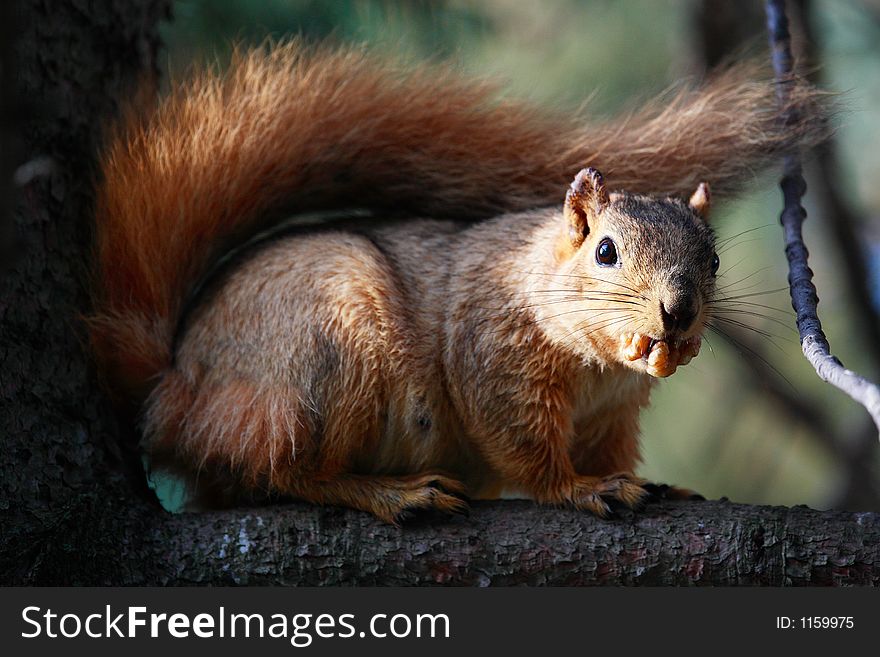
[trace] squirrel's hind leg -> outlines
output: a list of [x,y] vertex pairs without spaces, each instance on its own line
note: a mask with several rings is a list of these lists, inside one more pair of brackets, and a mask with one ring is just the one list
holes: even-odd
[[458,481],[439,474],[426,474],[399,477],[367,475],[340,474],[336,475],[299,475],[286,486],[293,497],[312,503],[350,507],[371,513],[388,523],[399,524],[419,512],[431,510],[457,514],[467,514],[468,502],[463,484]]
[[148,437],[147,448],[154,465],[189,474],[196,487],[196,498],[200,506],[225,506],[239,499],[254,500],[265,498],[289,497],[318,504],[344,506],[368,512],[389,523],[398,524],[421,510],[433,510],[449,513],[465,513],[468,507],[464,485],[458,481],[437,473],[402,476],[350,474],[341,455],[346,451],[345,438],[352,431],[335,431],[336,422],[329,422],[325,429],[332,432],[319,441],[310,430],[307,412],[291,390],[272,389],[240,381],[193,389],[179,372],[167,372],[152,396],[147,415]]

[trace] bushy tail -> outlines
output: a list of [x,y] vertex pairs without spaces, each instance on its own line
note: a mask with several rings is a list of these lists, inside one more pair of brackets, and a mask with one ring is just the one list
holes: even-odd
[[112,134],[101,158],[102,178],[97,191],[97,241],[94,313],[90,326],[95,349],[110,378],[128,394],[144,395],[153,377],[171,362],[172,333],[183,298],[221,252],[265,226],[282,212],[359,208],[474,219],[502,212],[561,203],[569,180],[582,166],[600,167],[612,187],[657,194],[687,194],[706,179],[717,193],[729,192],[751,180],[755,170],[789,148],[816,143],[828,132],[824,94],[799,81],[790,96],[802,119],[784,126],[770,81],[755,81],[755,66],[732,67],[696,90],[667,94],[638,112],[611,123],[590,123],[580,116],[557,116],[500,98],[494,85],[460,79],[452,72],[432,66],[401,69],[354,50],[331,50],[290,44],[238,53],[226,73],[206,69],[176,86],[147,117],[131,113]]

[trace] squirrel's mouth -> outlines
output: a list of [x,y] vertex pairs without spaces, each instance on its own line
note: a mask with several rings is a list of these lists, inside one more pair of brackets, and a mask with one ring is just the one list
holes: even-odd
[[662,378],[669,376],[675,372],[678,366],[687,364],[699,353],[701,345],[701,336],[694,336],[686,339],[676,338],[657,339],[645,334],[632,333],[621,335],[620,340],[620,347],[623,358],[627,361],[632,362],[643,361],[645,370],[649,375]]

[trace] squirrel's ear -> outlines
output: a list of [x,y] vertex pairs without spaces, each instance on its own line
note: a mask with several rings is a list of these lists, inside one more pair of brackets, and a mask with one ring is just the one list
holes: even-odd
[[691,196],[689,200],[689,206],[704,220],[708,219],[711,203],[711,197],[708,183],[702,181],[698,186],[696,190]]
[[582,244],[590,229],[588,218],[588,214],[597,215],[601,213],[609,203],[609,199],[602,174],[594,168],[587,168],[581,170],[576,176],[566,195],[564,210],[564,214],[568,224],[570,238],[573,246],[577,248]]

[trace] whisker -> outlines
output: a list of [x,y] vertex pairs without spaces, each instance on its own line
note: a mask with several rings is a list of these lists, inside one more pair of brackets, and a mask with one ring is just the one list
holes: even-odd
[[[591,312],[592,314],[623,313],[630,313],[630,309],[619,309],[615,308],[609,309],[600,309],[578,308],[543,317],[533,317],[528,321],[516,324],[516,328],[523,328],[535,325],[548,320],[576,313]],[[502,319],[508,317],[508,315],[501,315],[494,318],[482,318],[479,323],[481,323],[495,319]],[[501,326],[488,334],[491,334],[510,329],[512,327],[506,326]]]
[[764,225],[757,227],[745,230],[741,232],[731,236],[718,240],[717,244],[722,245],[736,238],[746,234],[771,227],[776,224],[769,223]]
[[578,342],[586,339],[598,332],[616,325],[631,321],[631,317],[621,317],[612,320],[608,320],[599,325],[578,326],[560,339],[563,347],[570,349]]
[[616,285],[639,295],[639,291],[629,286],[623,284],[617,281],[613,281],[605,279],[578,274],[551,273],[527,272],[522,271],[517,273],[541,276],[551,276],[575,278],[582,280],[590,280],[602,282],[611,285]]
[[722,298],[718,299],[714,299],[713,302],[723,302],[737,300],[747,298],[751,298],[757,296],[767,295],[789,290],[789,288],[787,287],[776,288],[776,289],[753,293],[751,293],[735,296]]
[[743,257],[738,261],[734,264],[728,267],[722,272],[717,275],[718,278],[721,278],[725,276],[732,270],[744,262],[748,257]]
[[751,284],[743,286],[733,289],[736,283],[717,287],[714,292],[716,294],[721,293],[730,295],[750,291],[764,284],[764,280],[759,280]]
[[569,295],[565,298],[575,299],[584,298],[590,298],[591,295],[597,295],[603,297],[604,300],[613,301],[633,300],[635,302],[647,301],[643,297],[615,291],[595,290],[558,289],[556,290],[525,290],[505,293],[504,297],[512,300],[523,299],[527,299],[533,297],[544,297],[551,298],[557,295]]
[[761,241],[762,238],[754,238],[745,240],[726,245],[720,250],[718,252],[719,255],[722,255],[730,250],[740,246],[758,241]]
[[640,307],[645,307],[645,304],[624,299],[616,299],[600,298],[576,295],[566,297],[553,299],[545,301],[544,300],[529,304],[518,304],[511,306],[477,307],[484,310],[494,310],[499,311],[506,310],[515,311],[521,309],[542,307],[544,306],[567,302],[575,303],[582,301],[591,301],[603,304],[610,305],[617,304]]
[[748,315],[764,319],[775,323],[797,334],[796,328],[789,323],[787,323],[777,318],[772,317],[765,314],[754,311],[739,309],[728,309],[720,308],[718,309],[713,309],[712,312],[713,316],[720,314],[725,314]]
[[[497,314],[480,318],[480,323],[497,319],[503,319],[527,309],[533,309],[557,304],[566,302],[575,303],[582,301],[592,301],[600,303],[605,305],[599,307],[591,306],[581,307],[573,310],[570,312],[589,312],[593,314],[599,314],[611,311],[616,311],[630,310],[627,308],[609,308],[608,306],[614,304],[619,304],[623,306],[629,306],[644,307],[634,302],[619,300],[610,302],[606,299],[599,299],[578,297],[569,299],[560,299],[532,304],[522,305],[518,305],[510,307],[482,307],[481,310],[493,311]],[[542,320],[548,318],[536,318],[536,320]]]
[[[580,339],[604,328],[604,325],[610,322],[614,322],[629,321],[627,316],[603,320],[603,322],[583,323],[577,323],[574,328],[562,336],[558,339],[564,348],[569,348]],[[582,335],[583,330],[587,332]],[[572,336],[576,336],[571,341]]]
[[640,299],[644,300],[644,297],[639,296],[617,291],[597,290],[561,289],[560,289],[558,290],[526,290],[509,293],[510,297],[523,296],[528,296],[534,294],[570,293],[573,294],[596,294],[608,296],[615,296],[627,298]]
[[707,334],[704,333],[701,337],[702,340],[705,341],[713,357],[713,359],[717,360],[717,355]]
[[770,332],[766,330],[757,328],[741,321],[723,317],[714,317],[711,319],[719,321],[750,331],[767,339],[769,343],[784,353],[786,351],[773,340],[776,339],[791,343],[793,341],[786,337]]
[[793,317],[793,311],[790,309],[782,309],[777,307],[759,303],[746,301],[729,301],[717,300],[712,299],[707,302],[707,305],[713,305],[717,303],[724,303],[730,306],[740,306],[742,305],[767,309],[784,314],[789,317]]
[[739,349],[744,349],[760,361],[767,367],[779,376],[783,380],[794,390],[796,390],[790,380],[786,377],[774,366],[765,358],[760,354],[718,327],[711,324],[706,324],[709,328],[717,333],[722,337],[732,343],[740,354],[745,357],[745,354]]
[[742,278],[734,282],[726,284],[717,288],[719,290],[723,290],[742,283],[756,275],[773,268],[772,266],[767,266],[757,270]]

